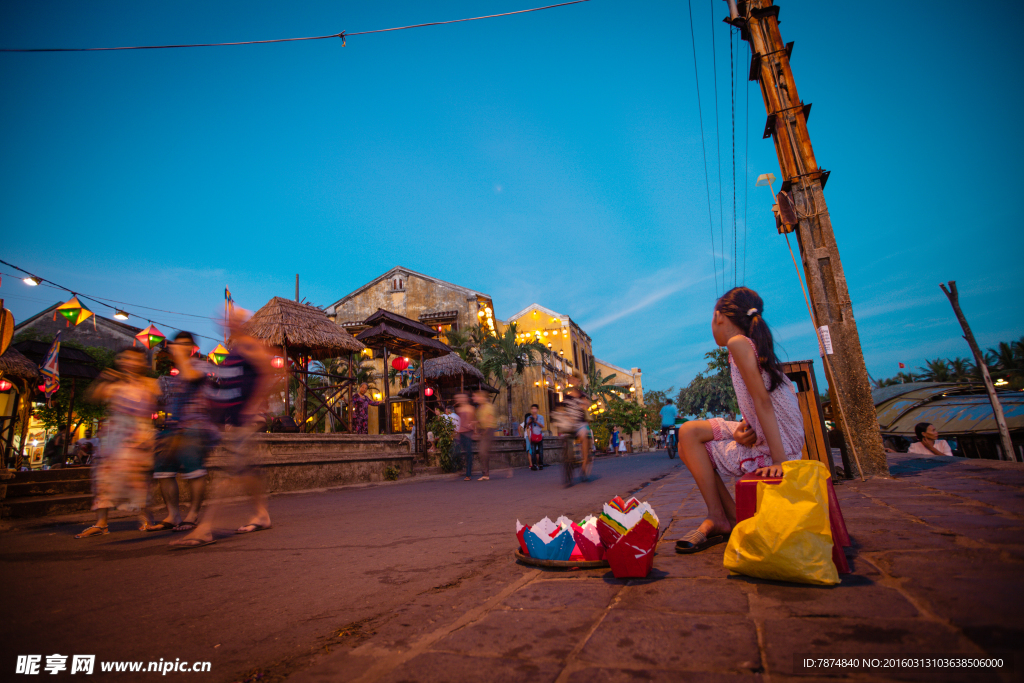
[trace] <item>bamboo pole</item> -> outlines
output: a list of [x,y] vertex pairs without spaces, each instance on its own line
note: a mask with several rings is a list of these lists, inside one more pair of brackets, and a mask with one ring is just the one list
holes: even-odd
[[1016,455],[1008,429],[1003,411],[983,355],[975,339],[967,321],[959,305],[958,292],[955,281],[948,281],[948,288],[943,283],[939,285],[949,300],[956,316],[964,332],[964,338],[967,342],[974,356],[976,364],[982,375],[993,411],[997,425],[1003,450],[1001,459],[1016,461]]

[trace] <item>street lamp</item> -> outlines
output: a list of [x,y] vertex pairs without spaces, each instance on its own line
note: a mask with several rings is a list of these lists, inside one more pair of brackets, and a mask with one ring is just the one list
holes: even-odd
[[24,283],[29,286],[37,286],[41,283],[40,279],[34,276],[29,276],[22,279]]
[[115,319],[123,321],[129,319],[129,315],[125,312],[119,309],[117,309],[113,316]]

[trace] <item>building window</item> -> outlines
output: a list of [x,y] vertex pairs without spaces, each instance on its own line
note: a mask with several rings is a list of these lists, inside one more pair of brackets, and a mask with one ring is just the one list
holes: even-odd
[[405,280],[403,276],[395,276],[391,281],[391,289],[396,292],[401,291],[405,291]]
[[578,367],[580,366],[579,359],[579,355],[578,346],[575,340],[572,344],[573,348],[573,356],[575,365]]

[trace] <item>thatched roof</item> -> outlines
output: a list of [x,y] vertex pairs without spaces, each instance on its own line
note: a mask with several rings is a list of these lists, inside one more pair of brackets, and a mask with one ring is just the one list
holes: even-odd
[[7,349],[0,358],[0,374],[6,377],[12,377],[26,379],[35,379],[38,375],[38,366],[12,346]]
[[[466,385],[465,390],[467,394],[475,391],[480,390],[493,394],[499,394],[500,390],[480,380],[474,379]],[[416,382],[398,392],[397,396],[402,398],[415,399],[419,399],[420,384]]]
[[251,317],[243,326],[244,332],[272,346],[287,345],[289,352],[306,354],[315,359],[332,358],[363,350],[366,346],[348,333],[331,322],[324,311],[313,306],[278,297],[274,297]]
[[427,379],[436,379],[444,377],[457,377],[461,375],[466,375],[481,380],[485,379],[483,373],[472,365],[465,361],[456,353],[451,353],[447,355],[430,359],[424,361],[424,372]]

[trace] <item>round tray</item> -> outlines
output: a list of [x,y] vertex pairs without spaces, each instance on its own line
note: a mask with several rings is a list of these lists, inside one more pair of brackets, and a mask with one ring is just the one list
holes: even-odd
[[608,568],[609,564],[607,560],[589,561],[585,560],[575,561],[568,561],[546,560],[536,559],[522,553],[521,549],[517,547],[514,552],[515,559],[525,564],[535,566],[551,568],[568,569],[585,569]]

